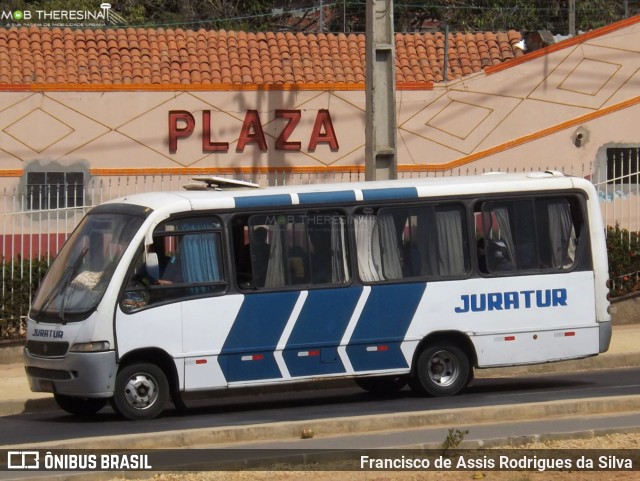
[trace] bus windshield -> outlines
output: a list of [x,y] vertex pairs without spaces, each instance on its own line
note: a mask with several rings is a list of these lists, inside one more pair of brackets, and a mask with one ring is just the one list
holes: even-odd
[[30,314],[31,318],[37,321],[66,323],[83,320],[96,308],[106,289],[113,273],[129,243],[144,221],[142,217],[121,213],[96,213],[87,215],[76,228],[55,259],[43,281],[33,302]]

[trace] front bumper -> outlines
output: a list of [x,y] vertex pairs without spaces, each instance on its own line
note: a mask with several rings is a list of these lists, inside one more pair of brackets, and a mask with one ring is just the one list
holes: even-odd
[[23,354],[26,373],[30,388],[34,392],[49,392],[73,396],[92,397],[112,397],[114,388],[117,368],[115,351],[80,353],[68,352],[64,357],[52,358],[34,356],[25,347]]

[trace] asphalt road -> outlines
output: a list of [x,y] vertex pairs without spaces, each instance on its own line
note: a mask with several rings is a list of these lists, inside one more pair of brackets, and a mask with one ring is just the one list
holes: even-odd
[[265,394],[257,396],[241,395],[219,399],[188,401],[189,411],[184,415],[169,408],[159,419],[134,422],[122,420],[107,407],[91,419],[82,419],[58,412],[25,414],[0,417],[0,446],[12,446],[57,440],[194,429],[198,428],[231,426],[394,413],[475,407],[495,406],[546,401],[634,395],[640,394],[640,368],[535,375],[523,377],[478,379],[463,394],[448,398],[425,398],[416,396],[409,390],[404,390],[394,397],[380,398],[356,388]]

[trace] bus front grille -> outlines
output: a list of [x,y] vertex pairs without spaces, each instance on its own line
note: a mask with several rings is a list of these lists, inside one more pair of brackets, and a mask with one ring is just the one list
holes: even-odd
[[26,343],[26,350],[32,355],[42,357],[61,357],[66,355],[70,345],[66,342],[37,341],[31,340]]

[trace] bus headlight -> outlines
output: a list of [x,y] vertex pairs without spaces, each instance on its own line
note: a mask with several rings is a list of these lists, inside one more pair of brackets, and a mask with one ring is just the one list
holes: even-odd
[[72,352],[94,352],[107,351],[110,347],[110,343],[107,341],[96,341],[98,342],[78,343],[73,345],[70,350]]

